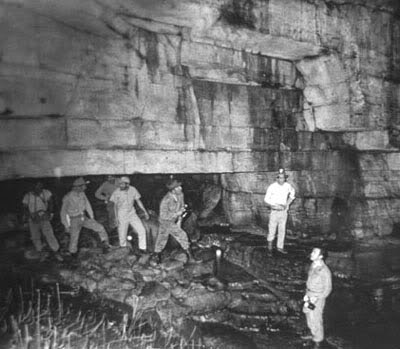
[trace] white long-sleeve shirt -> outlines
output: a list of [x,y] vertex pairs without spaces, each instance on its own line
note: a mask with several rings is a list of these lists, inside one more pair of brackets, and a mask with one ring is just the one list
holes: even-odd
[[285,182],[282,185],[277,182],[275,182],[269,186],[266,192],[266,194],[264,200],[267,204],[272,206],[275,205],[286,205],[289,197],[293,201],[295,198],[295,189],[289,183]]

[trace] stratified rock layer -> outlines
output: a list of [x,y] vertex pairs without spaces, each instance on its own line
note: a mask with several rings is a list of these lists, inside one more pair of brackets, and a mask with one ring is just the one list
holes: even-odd
[[400,87],[400,35],[399,4],[389,0],[330,1],[280,0],[226,1],[172,0],[162,1],[93,0],[61,2],[2,0],[0,4],[0,159],[0,178],[68,176],[113,173],[222,173],[224,208],[232,224],[255,222],[264,226],[269,219],[261,197],[279,166],[289,169],[298,197],[292,208],[291,223],[294,228],[326,232],[339,229],[337,216],[345,214],[347,228],[357,237],[390,234],[400,219],[398,182]]

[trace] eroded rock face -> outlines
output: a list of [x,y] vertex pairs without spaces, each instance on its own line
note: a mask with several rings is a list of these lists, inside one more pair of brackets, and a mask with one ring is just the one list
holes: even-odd
[[[0,162],[0,178],[68,176],[107,173],[238,173],[248,179],[224,179],[222,196],[224,208],[231,224],[267,223],[268,215],[262,202],[262,194],[273,174],[280,166],[291,170],[293,183],[298,187],[298,197],[293,206],[292,226],[327,232],[330,228],[330,211],[336,197],[344,201],[349,209],[349,229],[358,237],[389,234],[399,221],[396,161],[398,154],[398,137],[400,101],[400,37],[399,5],[392,1],[329,1],[281,0],[228,1],[170,0],[162,2],[137,0],[133,1],[82,1],[48,3],[40,1],[1,2],[0,7]],[[366,159],[378,152],[385,169],[366,169]]]

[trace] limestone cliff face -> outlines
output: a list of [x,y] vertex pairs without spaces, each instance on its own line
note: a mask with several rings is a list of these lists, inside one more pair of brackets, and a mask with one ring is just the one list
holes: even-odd
[[298,190],[298,198],[293,205],[292,226],[327,232],[347,221],[354,235],[389,234],[400,219],[399,207],[400,129],[400,10],[397,2],[388,0],[321,1],[291,0],[165,0],[86,0],[82,1],[0,0],[0,161],[0,178],[77,175],[107,173],[221,173],[224,190],[224,206],[232,223],[258,222],[265,225],[267,215],[262,201],[266,186],[274,180],[273,174],[280,166],[288,169]]

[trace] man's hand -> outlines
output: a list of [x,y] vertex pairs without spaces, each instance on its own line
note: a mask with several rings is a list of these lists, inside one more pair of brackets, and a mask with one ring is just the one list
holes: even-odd
[[148,212],[144,212],[145,216],[145,220],[149,220],[150,216],[149,216]]

